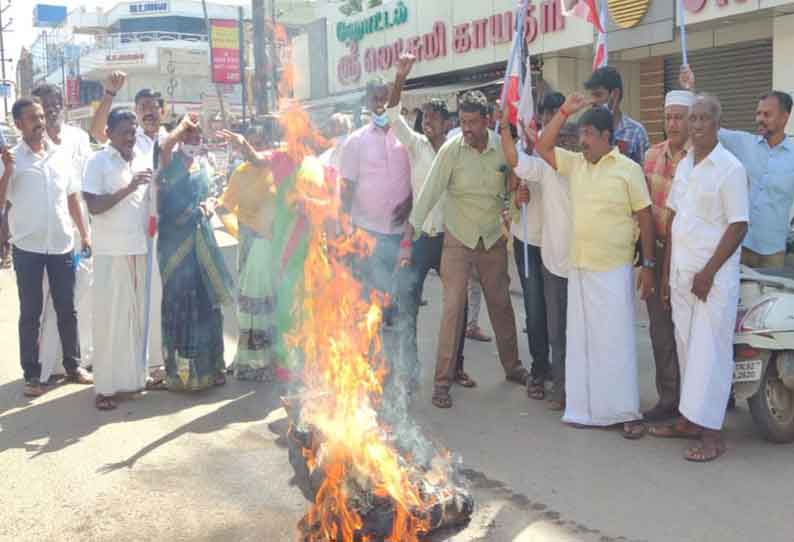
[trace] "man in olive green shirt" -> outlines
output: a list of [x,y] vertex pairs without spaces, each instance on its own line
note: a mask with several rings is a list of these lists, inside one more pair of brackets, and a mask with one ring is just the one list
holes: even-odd
[[401,248],[400,260],[403,265],[410,262],[410,244],[414,229],[419,232],[428,215],[445,193],[443,208],[445,235],[442,259],[442,282],[444,290],[443,315],[439,337],[433,404],[440,408],[450,408],[452,404],[449,391],[455,376],[456,365],[455,361],[466,302],[468,281],[473,268],[478,271],[496,336],[498,352],[508,380],[525,385],[529,375],[518,358],[516,324],[509,293],[509,280],[507,258],[507,241],[502,232],[502,211],[508,195],[508,169],[498,136],[488,130],[489,110],[487,99],[480,91],[466,93],[460,104],[461,134],[450,139],[440,150],[415,203]]

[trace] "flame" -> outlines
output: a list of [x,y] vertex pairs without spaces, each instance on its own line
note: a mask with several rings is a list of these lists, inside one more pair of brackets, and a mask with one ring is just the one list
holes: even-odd
[[380,330],[384,297],[376,294],[366,300],[361,286],[345,263],[351,257],[371,253],[374,240],[362,233],[339,237],[333,234],[340,209],[334,200],[336,176],[310,154],[317,137],[305,113],[293,107],[281,115],[288,151],[294,159],[300,159],[296,196],[310,226],[309,248],[304,266],[299,325],[286,339],[289,345],[302,350],[304,359],[302,384],[305,388],[302,395],[312,398],[302,404],[301,421],[312,428],[322,442],[313,442],[310,450],[302,450],[310,469],[323,468],[324,478],[313,505],[302,523],[306,542],[366,542],[373,539],[361,532],[365,522],[350,502],[356,495],[355,488],[364,488],[376,497],[388,499],[393,503],[393,522],[388,542],[416,542],[428,529],[429,521],[418,511],[426,509],[430,498],[420,493],[416,466],[412,467],[389,440],[387,428],[380,425],[376,411],[381,399],[387,368],[381,348]]

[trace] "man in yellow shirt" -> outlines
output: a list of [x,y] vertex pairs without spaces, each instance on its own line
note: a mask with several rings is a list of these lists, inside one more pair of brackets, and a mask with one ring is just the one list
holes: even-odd
[[610,426],[622,423],[625,438],[640,438],[646,430],[640,421],[637,361],[634,330],[635,316],[634,311],[633,262],[638,221],[644,257],[639,278],[640,295],[644,299],[655,290],[654,230],[650,199],[642,168],[614,147],[614,125],[611,111],[602,107],[590,107],[579,120],[579,137],[582,154],[554,147],[560,131],[569,116],[591,104],[582,94],[572,94],[544,130],[537,146],[537,153],[563,176],[569,178],[573,216],[568,295],[566,387],[567,402],[563,421],[576,426]]

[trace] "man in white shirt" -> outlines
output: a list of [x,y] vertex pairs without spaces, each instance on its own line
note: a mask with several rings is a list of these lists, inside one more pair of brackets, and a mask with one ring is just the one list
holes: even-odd
[[12,204],[9,221],[20,302],[19,338],[20,342],[20,357],[25,379],[24,395],[31,397],[40,396],[44,391],[40,383],[41,368],[38,345],[43,299],[42,282],[45,269],[49,277],[64,357],[63,363],[69,381],[85,384],[92,383],[91,375],[79,367],[80,351],[75,300],[74,236],[73,223],[80,232],[82,249],[90,249],[90,240],[82,218],[79,200],[79,183],[66,156],[52,147],[44,138],[45,120],[43,107],[34,100],[22,98],[13,105],[12,112],[15,124],[22,134],[22,141],[13,149],[3,151],[2,176],[0,180],[0,206],[4,206],[7,198]]
[[692,151],[679,163],[667,203],[671,213],[661,297],[671,303],[682,380],[680,406],[681,417],[675,424],[651,428],[654,436],[700,438],[700,444],[687,450],[684,456],[688,461],[703,462],[714,460],[724,453],[725,446],[721,433],[733,378],[733,337],[739,296],[741,244],[747,232],[749,217],[748,177],[744,166],[718,142],[721,108],[716,96],[699,95],[690,109],[689,124]]
[[134,113],[126,109],[115,109],[109,114],[107,132],[111,143],[106,148],[96,153],[87,163],[84,180],[83,193],[94,223],[95,285],[97,293],[94,304],[94,314],[96,407],[102,411],[116,408],[112,397],[119,392],[134,392],[143,389],[146,383],[147,370],[143,357],[146,257],[147,252],[146,227],[148,212],[146,189],[152,178],[152,170],[143,163],[138,170],[134,160],[138,123]]
[[[545,312],[549,344],[552,356],[551,368],[553,384],[549,408],[554,411],[562,411],[565,407],[565,372],[567,313],[567,290],[571,237],[571,223],[570,182],[542,159],[531,154],[537,134],[531,129],[525,129],[526,139],[529,143],[528,153],[512,144],[512,136],[507,140],[503,134],[503,146],[508,164],[513,167],[516,175],[531,184],[521,183],[516,198],[517,206],[537,200],[537,189],[542,190],[542,197],[539,202],[540,208],[535,211],[542,217],[541,251]],[[567,124],[562,127],[557,143],[560,147],[570,150],[576,149],[578,136],[576,125]],[[521,246],[516,246],[515,251],[524,250]],[[523,268],[519,267],[519,273],[523,273]],[[557,112],[551,111],[552,116]]]
[[[450,115],[445,102],[441,100],[432,100],[423,106],[422,125],[423,133],[419,134],[409,126],[402,114],[401,96],[404,85],[416,60],[413,55],[405,54],[399,61],[386,112],[395,135],[408,151],[411,168],[412,195],[415,201],[423,187],[438,151],[446,141],[451,126]],[[412,264],[410,302],[407,311],[408,321],[406,325],[410,338],[410,352],[406,354],[417,369],[412,377],[419,379],[419,369],[416,336],[418,313],[421,302],[424,283],[431,268],[440,274],[444,234],[443,199],[432,209],[422,228],[421,234],[410,246],[406,242],[401,249],[401,255],[408,255]],[[465,326],[462,330],[457,356],[458,364],[455,382],[465,387],[473,387],[477,385],[465,372],[463,366],[463,355]]]
[[[134,160],[132,166],[135,171],[150,169],[156,173],[159,166],[159,147],[168,134],[162,124],[164,116],[164,101],[160,93],[149,88],[143,88],[134,95],[135,113],[139,123],[135,135]],[[149,367],[160,367],[164,364],[162,356],[161,321],[162,284],[159,268],[156,262],[151,266],[152,280],[150,306],[149,345]],[[125,84],[127,76],[123,71],[111,72],[104,83],[105,92],[92,120],[91,133],[98,142],[105,144],[108,140],[106,128],[113,102]],[[156,190],[149,190],[147,196],[150,213],[156,213]],[[157,237],[155,236],[152,251],[156,254]]]
[[[62,115],[64,103],[60,87],[43,83],[31,92],[41,103],[44,110],[46,126],[45,138],[52,147],[66,154],[73,167],[73,175],[81,183],[86,160],[93,153],[88,134],[82,129],[64,124]],[[78,258],[75,298],[77,311],[82,366],[91,366],[93,353],[91,300],[93,281],[93,262],[89,255]],[[45,279],[44,283],[45,295],[45,306],[41,324],[40,355],[42,370],[40,377],[42,383],[46,383],[54,372],[60,372],[60,360],[62,356],[57,332],[56,313],[48,295],[49,289],[49,281]],[[78,195],[84,224],[90,235],[90,227],[87,212],[82,198]]]

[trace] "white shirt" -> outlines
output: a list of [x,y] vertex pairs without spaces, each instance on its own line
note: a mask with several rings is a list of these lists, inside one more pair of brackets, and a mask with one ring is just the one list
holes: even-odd
[[541,205],[542,229],[541,254],[544,266],[553,274],[559,277],[567,278],[570,265],[570,255],[572,220],[570,196],[570,184],[567,178],[560,174],[539,157],[529,155],[520,149],[518,155],[519,159],[518,164],[514,171],[518,177],[530,182],[531,198],[536,198],[531,188],[539,186],[542,190],[542,201]]
[[[699,273],[713,255],[724,233],[730,224],[749,221],[749,203],[748,178],[744,166],[719,143],[710,154],[695,167],[694,162],[694,152],[690,152],[678,165],[667,205],[676,213],[672,225],[672,243],[671,272]],[[714,277],[716,283],[738,279],[741,250],[737,250]]]
[[[543,223],[544,210],[542,200],[546,187],[542,184],[533,182],[529,185],[530,193],[530,200],[527,206],[527,235],[525,235],[523,224],[519,221],[517,224],[515,221],[511,227],[512,234],[522,242],[526,242],[534,246],[539,247],[543,246]],[[521,178],[528,180],[535,180],[528,177],[539,176],[537,172],[531,170],[530,166],[525,164],[528,170],[518,174],[518,171],[522,169],[521,156],[526,156],[519,141],[515,146],[519,156],[519,163],[516,169],[516,174]]]
[[[154,152],[155,140],[146,135],[142,127],[138,126],[136,133],[136,141],[134,149],[134,155],[133,166],[136,171],[143,171],[147,169],[155,170],[153,163],[154,159]],[[157,140],[161,146],[168,134],[164,127],[161,126],[157,136]]]
[[60,136],[61,141],[60,145],[53,142],[45,132],[45,137],[51,145],[67,153],[74,168],[75,173],[79,181],[81,181],[86,162],[93,153],[90,143],[89,134],[82,129],[66,124],[62,124]]
[[[142,255],[147,253],[146,232],[146,223],[148,215],[148,209],[146,197],[147,186],[139,186],[137,190],[120,201],[113,207],[104,213],[93,215],[93,250],[95,254],[109,256]],[[133,163],[127,162],[112,145],[108,146],[92,156],[87,163],[84,177],[83,192],[100,195],[112,194],[129,185],[133,177]]]
[[[409,126],[401,114],[402,106],[398,104],[393,108],[387,108],[386,112],[389,117],[391,126],[396,137],[408,151],[411,167],[411,182],[414,201],[416,201],[426,181],[436,155],[436,152],[427,136],[418,133]],[[443,195],[441,199],[431,211],[424,223],[422,228],[425,233],[432,236],[443,232],[444,221],[443,216]]]
[[[12,244],[21,250],[43,254],[66,254],[74,248],[73,222],[68,207],[68,196],[79,192],[79,181],[74,174],[66,154],[60,152],[45,140],[43,152],[35,154],[27,143],[22,141],[12,149],[16,160],[14,171],[9,180],[7,198],[13,204],[9,216],[9,226]],[[4,164],[0,163],[0,175],[4,172]]]

